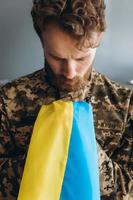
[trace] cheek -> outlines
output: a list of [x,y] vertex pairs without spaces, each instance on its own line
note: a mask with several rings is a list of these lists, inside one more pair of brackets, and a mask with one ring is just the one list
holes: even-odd
[[84,63],[79,63],[77,68],[77,72],[81,75],[83,76],[88,70],[88,69],[92,67],[92,62],[93,64],[94,57],[90,57],[90,58],[83,62]]
[[88,71],[89,65],[85,64],[87,65],[84,64],[80,64],[82,65],[78,65],[77,69],[77,73],[81,76],[85,76],[83,75]]
[[81,63],[78,63],[77,66],[77,72],[83,75],[87,72],[90,67],[91,69],[92,64],[94,60],[96,51],[94,51],[88,58],[88,59]]
[[59,74],[60,70],[60,66],[59,62],[56,61],[49,57],[50,56],[45,55],[45,57],[50,67],[55,74]]

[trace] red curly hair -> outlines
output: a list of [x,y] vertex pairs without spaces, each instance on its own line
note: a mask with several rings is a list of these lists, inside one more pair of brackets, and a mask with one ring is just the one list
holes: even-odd
[[80,44],[84,45],[86,40],[88,40],[89,42],[90,32],[104,32],[106,28],[105,13],[105,5],[104,0],[33,0],[33,6],[31,11],[34,27],[41,40],[41,35],[42,31],[44,31],[48,24],[53,23],[55,23],[59,25],[61,29],[67,32],[75,38],[78,39]]

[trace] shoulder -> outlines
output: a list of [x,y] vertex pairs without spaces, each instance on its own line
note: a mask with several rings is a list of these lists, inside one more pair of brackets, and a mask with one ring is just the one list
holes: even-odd
[[94,81],[93,92],[95,95],[95,96],[100,98],[104,100],[107,99],[113,104],[117,106],[117,104],[121,104],[128,105],[130,104],[132,100],[133,92],[132,90],[118,83],[117,82],[110,79],[106,76],[94,70],[93,72],[94,74]]
[[16,79],[10,82],[9,82],[3,86],[1,87],[1,91],[2,91],[6,94],[10,93],[8,92],[11,91],[23,91],[21,90],[25,91],[27,89],[31,89],[32,91],[32,87],[33,89],[36,85],[37,84],[41,84],[42,80],[42,75],[43,69],[39,70],[27,75]]
[[8,83],[0,88],[0,99],[2,110],[4,106],[4,108],[7,112],[10,117],[12,117],[12,115],[16,115],[13,113],[17,113],[21,111],[25,112],[29,112],[30,110],[34,110],[39,106],[39,102],[45,97],[45,92],[48,86],[45,80],[43,69],[41,69],[25,76],[19,78]]
[[[91,103],[92,103],[95,128],[96,128],[97,139],[99,143],[109,156],[113,154],[112,153],[118,146],[119,145],[122,138],[125,134],[126,126],[130,125],[133,118],[133,92],[129,89],[111,80],[107,77],[98,72],[94,71],[94,75],[92,85],[92,94]],[[129,131],[127,131],[126,134],[129,134]],[[131,126],[128,128],[131,129]]]
[[38,95],[39,91],[41,90],[45,90],[45,89],[47,86],[47,84],[43,76],[43,69],[41,69],[25,76],[18,78],[8,83],[1,87],[1,89],[0,96],[1,96],[6,99],[13,99],[19,97],[26,97],[30,99],[34,98],[34,96]]
[[133,108],[133,92],[132,90],[125,87],[116,82],[111,80],[106,76],[94,70],[93,72],[92,91],[91,90],[92,94],[91,102],[93,106],[94,110],[94,114],[96,122],[97,123],[98,123],[100,127],[102,126],[114,129],[115,128],[123,129],[128,119],[128,116],[132,114]]

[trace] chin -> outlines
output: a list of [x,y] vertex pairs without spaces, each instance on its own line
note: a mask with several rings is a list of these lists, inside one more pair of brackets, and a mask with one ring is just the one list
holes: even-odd
[[86,85],[83,84],[62,84],[58,85],[58,90],[61,92],[75,92],[81,89]]

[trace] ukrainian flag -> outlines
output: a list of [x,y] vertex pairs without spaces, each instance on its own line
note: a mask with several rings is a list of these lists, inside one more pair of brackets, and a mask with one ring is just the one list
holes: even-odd
[[42,106],[35,123],[31,140],[27,156],[26,162],[18,196],[18,200],[100,200],[99,178],[97,158],[97,154],[96,143],[93,119],[92,110],[91,105],[85,102],[65,102],[60,100],[54,102],[51,104]]

